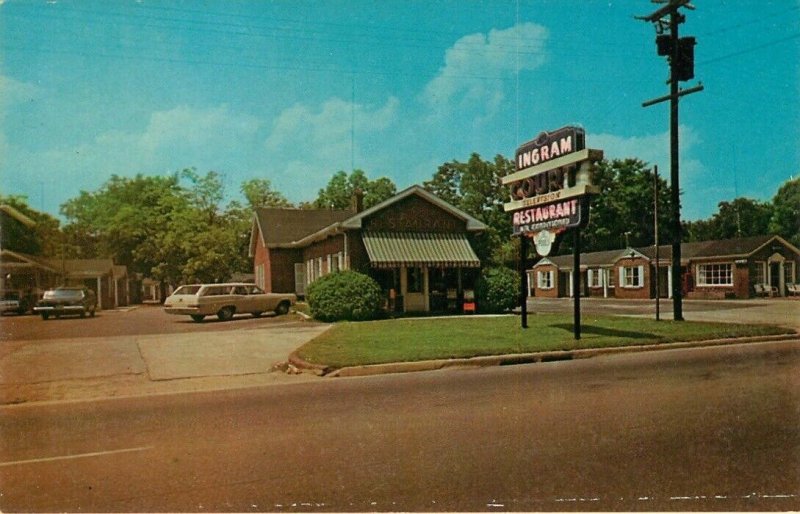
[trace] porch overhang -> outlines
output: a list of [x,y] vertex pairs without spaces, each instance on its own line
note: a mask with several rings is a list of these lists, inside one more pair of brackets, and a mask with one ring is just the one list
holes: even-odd
[[480,261],[469,243],[465,234],[460,233],[363,232],[362,237],[372,268],[423,267],[475,268],[480,267]]

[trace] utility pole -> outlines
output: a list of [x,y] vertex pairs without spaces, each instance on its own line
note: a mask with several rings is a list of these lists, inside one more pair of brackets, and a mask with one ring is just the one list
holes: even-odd
[[[696,42],[694,37],[679,38],[679,25],[685,21],[685,16],[679,12],[680,8],[695,9],[687,0],[650,0],[656,3],[665,4],[655,12],[647,16],[637,18],[654,24],[657,32],[656,42],[658,55],[668,57],[670,72],[669,84],[671,89],[669,95],[644,102],[641,106],[646,107],[668,100],[670,101],[670,165],[672,214],[671,221],[673,236],[671,270],[674,320],[683,321],[682,296],[681,251],[680,187],[679,182],[679,97],[704,90],[702,84],[683,90],[679,90],[679,82],[691,80],[694,76],[694,47]],[[669,33],[664,35],[666,29]]]
[[658,207],[659,199],[658,195],[659,189],[658,178],[659,180],[658,167],[656,164],[653,169],[654,181],[654,233],[655,267],[655,285],[656,307],[656,320],[660,321],[660,272],[659,261],[660,260],[659,247]]

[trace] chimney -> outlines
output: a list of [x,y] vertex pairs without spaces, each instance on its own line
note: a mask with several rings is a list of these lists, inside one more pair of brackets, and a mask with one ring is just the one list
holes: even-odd
[[356,188],[353,193],[351,207],[355,214],[361,213],[364,209],[363,204],[364,193],[360,188]]

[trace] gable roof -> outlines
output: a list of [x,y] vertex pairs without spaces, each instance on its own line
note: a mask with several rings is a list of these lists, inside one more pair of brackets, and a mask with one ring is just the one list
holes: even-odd
[[327,237],[339,231],[347,229],[360,229],[365,218],[413,195],[418,196],[454,216],[464,221],[468,231],[482,231],[486,229],[486,225],[472,216],[435,196],[418,185],[414,185],[386,200],[355,215],[352,210],[306,209],[262,208],[256,209],[250,240],[250,256],[255,255],[256,234],[260,234],[261,241],[267,248],[296,248]]
[[[311,209],[265,208],[258,208],[255,213],[254,220],[254,229],[258,227],[263,243],[268,247],[293,243],[300,240],[309,235],[343,220],[353,215],[353,210]],[[255,242],[251,240],[251,245]]]
[[31,228],[36,225],[36,222],[13,207],[9,205],[5,204],[0,204],[0,212],[1,212],[16,220],[27,227]]
[[0,252],[0,268],[20,267],[24,267],[28,266],[38,268],[42,268],[51,272],[56,272],[58,268],[53,267],[45,258],[5,249],[1,249]]
[[363,220],[377,212],[386,208],[391,205],[399,202],[413,195],[417,196],[440,208],[453,216],[466,222],[466,227],[468,231],[482,231],[486,229],[486,225],[472,216],[434,195],[418,185],[413,185],[388,199],[351,217],[342,223],[343,228],[352,229],[357,229],[361,228]]

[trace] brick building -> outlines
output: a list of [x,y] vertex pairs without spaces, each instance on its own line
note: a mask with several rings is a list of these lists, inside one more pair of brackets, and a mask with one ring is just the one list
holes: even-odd
[[322,276],[340,270],[351,269],[373,276],[385,294],[387,308],[399,311],[441,311],[459,309],[465,295],[472,291],[479,272],[480,262],[473,248],[474,240],[486,229],[483,223],[418,186],[413,186],[366,210],[362,210],[360,198],[356,198],[352,210],[260,208],[255,213],[250,242],[250,256],[254,261],[255,283],[269,292],[293,292],[303,297],[307,285]]
[[[681,246],[682,290],[685,298],[748,298],[758,296],[778,297],[790,295],[794,286],[798,281],[798,268],[800,264],[800,250],[779,236],[766,235],[735,239],[685,243]],[[581,296],[648,299],[656,296],[656,279],[661,297],[670,297],[672,289],[671,272],[671,246],[659,246],[658,263],[654,246],[605,251],[582,254],[580,260]],[[541,258],[528,273],[530,295],[540,297],[572,297],[573,255]]]

